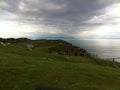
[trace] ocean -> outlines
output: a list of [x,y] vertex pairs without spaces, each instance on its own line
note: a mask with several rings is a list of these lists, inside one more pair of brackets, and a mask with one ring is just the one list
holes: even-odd
[[115,58],[120,57],[120,39],[97,39],[93,40],[65,40],[73,44],[74,45],[78,46],[85,49],[86,50],[93,55],[95,55],[100,58],[104,59]]

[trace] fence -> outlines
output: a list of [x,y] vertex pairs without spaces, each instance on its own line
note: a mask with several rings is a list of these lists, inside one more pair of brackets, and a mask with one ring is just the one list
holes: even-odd
[[120,62],[120,61],[117,60],[120,60],[120,57],[115,57],[117,58],[109,58],[106,60],[112,61],[112,64],[115,69],[116,67],[115,62]]

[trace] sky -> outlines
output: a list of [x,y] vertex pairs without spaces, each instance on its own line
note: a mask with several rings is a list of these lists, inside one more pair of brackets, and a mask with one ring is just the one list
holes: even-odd
[[0,0],[0,37],[5,38],[14,38],[25,37],[35,39],[43,38],[48,37],[70,37],[82,39],[120,39],[120,0]]

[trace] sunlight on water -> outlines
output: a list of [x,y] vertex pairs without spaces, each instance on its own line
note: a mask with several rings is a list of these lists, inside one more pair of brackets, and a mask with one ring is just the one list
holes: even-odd
[[107,59],[108,58],[113,58],[120,57],[120,39],[99,39],[95,40],[68,40],[66,41],[73,43],[71,44],[79,46],[85,49],[90,53],[94,55],[96,55],[101,58]]

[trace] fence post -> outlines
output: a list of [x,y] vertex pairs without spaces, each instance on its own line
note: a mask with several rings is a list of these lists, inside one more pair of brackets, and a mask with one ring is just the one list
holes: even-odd
[[115,58],[113,58],[113,68],[116,68],[115,63]]

